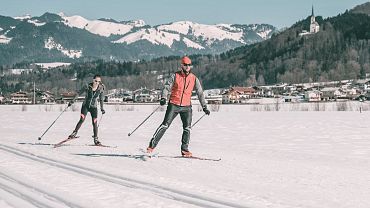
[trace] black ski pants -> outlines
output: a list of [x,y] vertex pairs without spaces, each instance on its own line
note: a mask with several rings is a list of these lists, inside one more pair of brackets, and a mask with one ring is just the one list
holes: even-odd
[[97,137],[98,133],[97,118],[98,113],[97,108],[91,107],[87,107],[87,106],[83,104],[81,110],[80,119],[76,126],[74,132],[75,130],[77,133],[80,128],[85,119],[88,112],[90,112],[92,118],[93,132],[93,137]]
[[175,117],[176,117],[179,113],[183,124],[183,128],[182,141],[181,150],[186,151],[188,151],[189,142],[190,140],[190,136],[192,117],[192,107],[190,106],[179,106],[169,103],[167,107],[166,113],[164,119],[162,123],[157,129],[152,138],[148,147],[155,148],[167,129],[168,129]]

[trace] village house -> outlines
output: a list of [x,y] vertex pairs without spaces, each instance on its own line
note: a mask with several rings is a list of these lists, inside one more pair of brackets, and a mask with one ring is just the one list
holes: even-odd
[[25,92],[20,91],[20,92],[13,93],[12,92],[11,97],[10,99],[12,104],[31,104],[32,102],[31,96]]
[[317,102],[321,101],[321,98],[322,92],[321,92],[317,90],[313,90],[305,92],[305,101],[312,102]]
[[56,103],[55,102],[55,98],[53,94],[51,92],[47,91],[39,91],[36,93],[37,97],[37,103],[50,104]]
[[231,103],[239,103],[239,96],[241,93],[237,91],[232,90],[230,91],[226,91],[226,92],[222,94],[222,103],[226,104]]
[[[204,90],[204,94],[206,102],[209,104],[221,104],[222,102],[222,89],[212,89],[208,90]],[[191,99],[194,100],[198,100],[198,96],[194,93]]]
[[[78,93],[72,92],[68,92],[60,94],[60,96],[56,101],[58,102],[56,103],[65,104],[69,102],[72,101],[77,94]],[[84,96],[78,96],[75,101],[78,102],[82,102],[84,100]]]
[[287,95],[282,97],[283,102],[287,102],[285,103],[289,102],[294,103],[302,102],[304,100],[303,97],[304,96],[295,95],[297,96]]
[[341,92],[340,88],[336,87],[326,87],[321,90],[322,93],[321,100],[325,101],[329,101],[334,100],[338,97],[340,97],[344,95],[342,91]]
[[250,87],[231,87],[229,90],[222,94],[222,103],[246,103],[249,99],[258,97],[257,91],[254,88]]
[[346,89],[340,89],[341,93],[342,92],[341,96],[336,97],[336,100],[352,100],[356,98],[357,96],[361,94],[361,92],[358,92],[356,89],[352,88],[348,88]]
[[5,102],[5,97],[2,95],[0,95],[0,104],[6,103]]
[[157,102],[160,98],[160,91],[156,90],[151,90],[144,88],[140,88],[142,89],[135,90],[133,93],[133,101],[136,102],[142,103],[151,102]]
[[112,89],[114,90],[110,90],[106,96],[108,104],[109,103],[117,103],[128,102],[132,102],[133,100],[133,98],[132,91],[130,91],[123,89]]

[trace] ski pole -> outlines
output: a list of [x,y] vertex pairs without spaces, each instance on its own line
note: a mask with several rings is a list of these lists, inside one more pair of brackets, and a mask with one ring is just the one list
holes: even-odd
[[99,127],[104,114],[102,114],[98,123],[97,127]]
[[40,139],[47,133],[45,132],[49,132],[48,131],[54,124],[59,118],[67,109],[69,106],[67,106],[61,113],[53,122],[45,131],[38,139],[38,140],[42,140]]
[[192,129],[203,117],[207,114],[205,114],[199,118],[191,127]]
[[146,118],[144,119],[146,120],[144,120],[130,133],[128,133],[128,136],[131,136],[144,122],[151,117],[153,113],[157,111],[157,109],[158,109],[162,106],[159,106],[155,109],[154,109],[152,113]]

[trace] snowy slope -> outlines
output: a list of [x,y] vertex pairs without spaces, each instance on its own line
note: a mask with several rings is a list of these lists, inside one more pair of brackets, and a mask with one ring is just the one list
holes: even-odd
[[103,36],[108,37],[111,35],[123,35],[129,32],[135,27],[141,27],[145,25],[146,24],[142,20],[138,21],[134,21],[133,23],[129,24],[124,24],[120,23],[112,22],[97,20],[89,20],[77,15],[73,16],[67,16],[62,13],[58,14],[64,19],[63,23],[71,27],[77,27],[75,28],[85,29],[94,34],[100,35]]
[[45,48],[49,49],[50,50],[55,49],[59,51],[65,55],[71,58],[80,58],[82,55],[82,50],[72,50],[64,48],[61,44],[55,42],[53,38],[51,37],[50,37],[46,40],[45,41]]
[[[271,25],[265,24],[220,24],[210,25],[187,21],[182,21],[152,26],[147,24],[142,20],[119,21],[107,18],[102,18],[95,20],[90,20],[78,15],[66,15],[62,13],[56,14],[47,12],[39,17],[24,16],[15,18],[0,16],[0,44],[8,44],[7,53],[20,55],[1,60],[3,65],[22,62],[57,62],[61,60],[72,62],[84,58],[123,61],[134,61],[140,59],[148,60],[169,55],[180,56],[184,54],[219,54],[238,47],[259,42],[268,39],[277,29]],[[33,60],[29,60],[30,58],[26,51],[19,47],[19,45],[33,51]],[[45,48],[60,50],[58,54],[53,50],[45,51]],[[17,36],[16,42],[10,40]],[[48,37],[54,37],[53,42]],[[43,42],[46,44],[33,44]]]
[[44,69],[57,68],[55,67],[63,66],[67,66],[71,64],[72,63],[58,62],[54,62],[50,63],[34,63]]
[[9,38],[4,35],[0,35],[0,44],[8,44],[12,39],[13,38]]
[[116,43],[125,43],[129,44],[142,40],[146,40],[154,44],[158,45],[162,44],[171,47],[174,41],[179,41],[180,39],[180,35],[162,31],[159,31],[154,28],[149,28],[151,29],[142,29],[134,33],[129,34],[120,39],[116,41],[113,42]]
[[[104,148],[85,146],[92,143],[90,116],[79,132],[80,138],[71,142],[66,146],[55,149],[48,145],[58,142],[71,132],[79,118],[79,108],[82,103],[77,103],[74,111],[67,111],[43,138],[43,145],[33,145],[37,138],[60,113],[64,106],[0,106],[3,122],[0,128],[0,206],[5,207],[64,207],[172,207],[195,207],[316,208],[346,208],[350,207],[363,208],[370,207],[368,197],[370,193],[370,143],[367,136],[370,132],[367,124],[370,122],[369,112],[249,112],[250,106],[222,105],[219,112],[212,112],[211,116],[203,118],[193,129],[190,149],[197,155],[212,158],[222,157],[222,161],[217,162],[170,158],[179,154],[182,127],[180,118],[176,118],[155,150],[161,157],[143,161],[143,153],[138,149],[147,147],[150,138],[163,119],[164,111],[158,111],[131,137],[126,136],[157,106],[106,106],[106,113],[100,125],[100,140],[107,144],[119,146],[115,148]],[[202,115],[198,106],[194,105],[194,120]]]
[[180,21],[176,22],[166,25],[162,25],[157,28],[160,30],[178,32],[185,35],[192,35],[196,37],[196,38],[200,38],[206,41],[210,46],[214,41],[218,40],[220,41],[226,39],[232,40],[240,42],[244,42],[242,38],[243,37],[243,33],[240,29],[232,27],[229,25],[224,24],[216,25],[208,25],[190,22],[188,21]]
[[246,44],[243,38],[243,31],[240,29],[227,24],[211,25],[200,24],[187,21],[181,21],[162,25],[153,28],[147,29],[142,29],[127,35],[114,42],[115,43],[122,43],[131,44],[142,40],[146,40],[152,43],[157,45],[162,44],[172,48],[173,41],[181,41],[189,47],[197,49],[203,49],[207,46],[211,46],[214,42],[218,41],[229,40],[239,42],[242,44]]

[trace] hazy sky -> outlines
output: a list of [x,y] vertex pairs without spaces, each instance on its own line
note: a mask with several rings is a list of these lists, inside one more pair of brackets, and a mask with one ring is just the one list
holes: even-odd
[[336,16],[337,14],[342,13],[347,9],[351,9],[356,5],[368,2],[367,0],[221,0],[131,0],[58,0],[0,0],[0,15],[7,16],[20,16],[25,14],[29,14],[33,16],[39,16],[46,12],[58,13],[63,11],[67,16],[80,15],[88,19],[108,18],[112,18],[120,21],[142,19],[148,24],[153,25],[183,20],[187,20],[205,24],[228,23],[238,23],[242,24],[261,23],[267,23],[278,27],[278,28],[290,26],[296,22],[310,15],[312,5],[314,5],[315,15],[326,17]]

